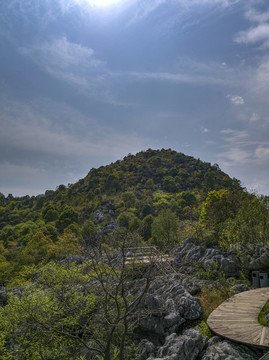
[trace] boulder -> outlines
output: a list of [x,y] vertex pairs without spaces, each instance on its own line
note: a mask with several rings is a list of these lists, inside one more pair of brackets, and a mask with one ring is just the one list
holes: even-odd
[[104,221],[105,216],[101,210],[96,210],[94,213],[94,217],[96,218],[98,222],[100,222]]
[[202,336],[200,332],[196,330],[192,329],[187,329],[182,335],[178,336],[174,333],[165,338],[165,342],[163,346],[159,348],[156,358],[151,357],[147,360],[195,360],[204,347],[207,341],[207,337]]
[[199,263],[205,271],[206,270],[213,266],[217,266],[217,270],[224,272],[228,276],[238,276],[241,270],[241,265],[239,259],[234,256],[233,254],[225,253],[217,249],[210,248],[208,249],[198,244],[197,240],[194,238],[187,238],[184,242],[180,248],[176,249],[173,255],[175,260],[173,264],[177,269],[182,270],[182,268],[186,267],[186,264],[194,266]]
[[182,284],[180,278],[176,275],[160,277],[154,279],[149,288],[149,292],[141,305],[141,316],[137,332],[149,335],[147,337],[151,338],[152,335],[157,336],[162,339],[174,332],[178,331],[179,327],[188,320],[194,320],[199,318],[203,311],[199,299],[191,295]]
[[215,336],[208,341],[206,349],[201,359],[202,360],[258,360],[261,354],[256,353],[247,347],[246,346],[238,345],[233,344],[228,341],[224,341],[219,337]]
[[240,293],[242,292],[251,290],[251,289],[248,285],[244,284],[237,284],[233,286],[232,286],[230,290],[232,290],[230,291],[236,293]]
[[97,232],[97,235],[100,236],[106,235],[110,233],[112,233],[119,228],[119,226],[116,221],[112,221],[112,222],[103,227],[102,229]]
[[256,246],[251,248],[249,245],[250,258],[247,266],[249,270],[256,270],[269,269],[269,247]]
[[156,346],[151,342],[146,339],[144,339],[139,343],[138,347],[140,354],[140,360],[145,360],[149,357],[155,356],[154,355],[156,350]]

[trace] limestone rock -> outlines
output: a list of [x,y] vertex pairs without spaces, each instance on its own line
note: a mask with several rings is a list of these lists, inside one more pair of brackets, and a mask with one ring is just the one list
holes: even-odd
[[157,354],[157,358],[150,358],[147,360],[195,360],[204,347],[207,341],[207,337],[203,337],[199,331],[192,329],[188,329],[182,335],[178,336],[174,333],[166,337],[164,345],[158,350]]
[[251,290],[251,289],[248,285],[244,284],[237,284],[231,287],[231,292],[241,293],[242,292]]
[[244,346],[232,344],[228,341],[223,341],[218,337],[213,337],[208,341],[207,348],[201,360],[259,360],[259,355],[253,351],[248,348]]
[[140,352],[140,360],[145,360],[149,357],[154,356],[154,354],[156,350],[156,348],[154,344],[146,339],[144,339],[139,343],[138,348]]
[[141,307],[144,311],[145,315],[141,317],[139,324],[139,331],[143,333],[158,335],[162,338],[164,338],[172,333],[176,332],[183,323],[187,320],[194,320],[199,318],[203,311],[199,299],[191,295],[185,288],[178,277],[173,275],[154,279],[149,289],[149,293],[146,297]]
[[97,222],[101,222],[104,221],[105,216],[102,211],[98,210],[97,209],[94,213],[94,217],[99,221]]
[[241,269],[240,261],[233,254],[224,253],[217,249],[210,248],[208,249],[198,244],[196,239],[192,238],[186,239],[181,247],[175,250],[174,255],[174,266],[179,269],[183,266],[189,265],[190,264],[194,265],[198,263],[206,270],[207,269],[214,264],[217,264],[218,270],[222,271],[228,276],[238,276]]

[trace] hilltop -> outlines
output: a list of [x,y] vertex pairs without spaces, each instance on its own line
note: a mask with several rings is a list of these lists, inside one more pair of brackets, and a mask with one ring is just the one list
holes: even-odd
[[[13,197],[10,193],[6,198],[2,193],[0,197],[0,229],[8,224],[13,225],[30,220],[35,220],[46,212],[46,208],[49,204],[55,208],[55,220],[65,207],[69,206],[79,212],[79,224],[91,217],[91,212],[97,209],[103,201],[109,201],[113,202],[118,214],[127,206],[128,200],[123,200],[125,204],[120,201],[120,197],[126,192],[130,196],[129,203],[135,204],[136,209],[141,208],[143,202],[156,202],[156,198],[164,202],[172,196],[176,197],[185,192],[191,192],[200,201],[204,200],[209,191],[223,189],[241,189],[239,181],[231,178],[219,169],[217,164],[212,165],[208,163],[169,149],[155,150],[149,149],[133,155],[130,154],[123,159],[109,165],[91,169],[87,176],[74,184],[64,185],[59,185],[55,191],[49,189],[43,194],[36,196]],[[154,206],[149,212],[158,213],[158,209]],[[164,199],[160,199],[162,193]]]

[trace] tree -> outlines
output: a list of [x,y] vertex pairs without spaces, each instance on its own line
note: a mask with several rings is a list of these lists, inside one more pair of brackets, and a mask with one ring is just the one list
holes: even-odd
[[59,231],[63,231],[67,226],[74,223],[78,223],[78,219],[79,215],[77,211],[70,207],[68,207],[61,213],[56,223],[56,225],[59,230]]
[[178,230],[178,220],[176,214],[169,209],[163,209],[159,214],[157,218],[155,218],[152,224],[152,237],[154,241],[157,244],[162,247],[162,248],[171,246],[176,241]]
[[267,247],[269,240],[269,211],[263,199],[255,196],[251,199],[245,199],[242,204],[235,217],[227,221],[224,227],[220,237],[220,244],[222,248],[227,249],[230,245],[235,243],[248,244],[259,244]]
[[83,353],[96,359],[99,355],[105,360],[111,360],[114,353],[118,353],[118,360],[131,358],[126,354],[126,343],[132,329],[139,319],[138,307],[142,302],[149,288],[153,264],[148,265],[143,269],[144,275],[144,280],[137,292],[131,293],[129,282],[130,276],[133,272],[133,264],[126,264],[126,246],[132,239],[120,233],[111,240],[120,245],[117,254],[108,247],[103,247],[101,252],[98,248],[92,248],[88,255],[89,259],[81,264],[71,264],[67,261],[60,263],[50,263],[40,268],[34,268],[26,273],[29,283],[19,294],[13,293],[9,294],[7,306],[0,309],[0,328],[1,332],[0,345],[6,357],[0,358],[4,360],[11,358],[15,360],[41,360],[45,359],[56,360],[66,360],[77,359]]
[[235,243],[242,244],[257,243],[265,245],[268,241],[269,237],[269,212],[266,204],[263,198],[248,194],[242,191],[235,192],[223,189],[218,191],[211,191],[202,206],[200,218],[200,228],[203,234],[203,230],[209,231],[206,241],[208,243],[219,244],[223,249],[227,249],[230,245]]
[[54,247],[53,242],[49,236],[45,236],[42,231],[38,231],[31,239],[26,246],[22,252],[20,258],[23,263],[30,264],[37,264],[41,262],[42,261],[47,261],[54,256]]

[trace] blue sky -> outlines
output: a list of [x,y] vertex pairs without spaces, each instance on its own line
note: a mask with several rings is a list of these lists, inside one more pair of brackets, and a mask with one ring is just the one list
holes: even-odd
[[102,0],[2,0],[0,4],[0,119],[1,123],[0,142],[0,193],[18,195],[35,195],[62,184],[73,183],[87,174],[90,169],[121,159],[126,155],[150,148],[170,148],[218,165],[228,174],[241,180],[248,190],[269,195],[269,1],[256,0],[110,0],[110,4]]

